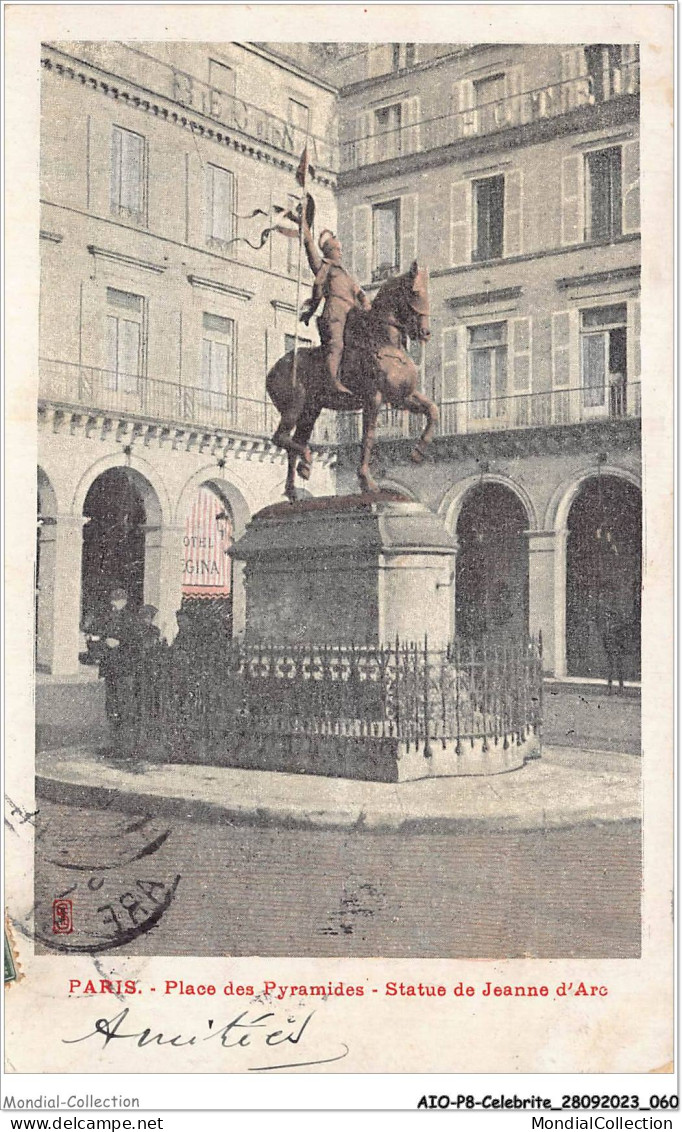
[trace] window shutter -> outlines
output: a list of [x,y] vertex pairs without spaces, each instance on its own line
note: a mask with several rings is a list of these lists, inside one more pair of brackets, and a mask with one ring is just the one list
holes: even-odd
[[474,108],[475,98],[473,82],[469,80],[462,80],[454,85],[455,96],[454,100],[458,115],[455,126],[454,137],[460,137],[471,136],[477,132],[476,112]]
[[531,377],[532,321],[530,317],[523,317],[511,319],[512,375],[512,387],[515,392],[531,392]]
[[133,212],[142,212],[143,150],[144,146],[143,138],[128,131],[123,131],[121,135],[121,206]]
[[210,235],[224,241],[228,241],[232,238],[234,206],[233,177],[231,173],[217,167],[211,167],[212,181],[212,210]]
[[230,382],[229,391],[232,396],[238,396],[239,390],[239,324],[235,319],[232,328],[229,381]]
[[413,260],[417,259],[418,251],[418,194],[406,194],[401,198],[400,211],[400,259],[401,271],[407,271]]
[[628,375],[631,381],[641,381],[641,348],[640,344],[641,328],[641,307],[640,300],[633,300],[628,303],[628,322],[627,326],[629,339],[627,346],[627,359]]
[[202,341],[202,359],[201,378],[202,388],[206,390],[210,389],[211,355],[211,340],[204,338]]
[[507,102],[505,109],[505,120],[510,125],[517,125],[523,121],[522,106],[522,93],[524,88],[523,79],[523,65],[516,65],[509,68],[505,75],[505,95]]
[[420,111],[420,98],[416,96],[404,100],[401,105],[401,112],[402,126],[401,133],[403,154],[418,152],[420,148],[420,127],[419,123]]
[[640,196],[639,145],[639,141],[631,141],[622,145],[622,165],[623,229],[624,233],[640,231]]
[[576,47],[563,52],[561,60],[562,94],[562,107],[565,112],[583,104],[589,102],[589,82],[587,76],[587,63],[584,47]]
[[504,224],[503,231],[505,256],[520,254],[522,250],[522,175],[520,170],[513,170],[506,174],[504,180]]
[[639,89],[639,46],[636,44],[624,44],[622,47],[622,76],[621,89],[620,93],[625,94],[636,94]]
[[354,146],[355,154],[354,167],[364,166],[373,160],[373,115],[368,112],[358,114],[355,124],[355,142]]
[[353,274],[360,284],[370,281],[371,271],[370,263],[371,257],[371,207],[367,205],[358,205],[353,210],[353,241],[352,256]]
[[454,266],[471,262],[471,181],[461,181],[451,184],[450,201],[450,263]]
[[121,172],[122,150],[122,133],[118,128],[114,127],[112,133],[111,166],[111,176],[110,201],[112,209],[117,210],[121,202]]
[[570,344],[571,334],[571,328],[570,321],[572,312],[567,311],[553,312],[552,319],[552,383],[555,388],[568,388],[570,384],[571,372]]
[[561,226],[561,241],[563,245],[582,243],[584,239],[584,158],[582,154],[572,154],[564,157],[562,162],[561,179],[561,205],[562,209]]
[[464,336],[459,327],[443,328],[441,338],[441,381],[440,386],[441,418],[440,427],[443,434],[453,434],[460,431],[458,415],[467,407],[459,404],[461,400],[459,385],[461,381],[461,347],[460,338]]
[[[118,371],[119,367],[118,362],[118,319],[114,316],[107,316],[107,368],[114,376]],[[115,376],[111,382],[111,375],[108,375],[111,383],[110,387],[116,387]]]
[[626,346],[627,354],[627,414],[636,416],[640,415],[641,393],[641,309],[640,299],[627,301],[627,314]]

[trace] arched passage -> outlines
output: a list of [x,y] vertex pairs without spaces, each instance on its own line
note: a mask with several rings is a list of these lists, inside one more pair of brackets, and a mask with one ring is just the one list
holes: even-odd
[[140,604],[144,601],[159,603],[159,534],[161,523],[161,510],[156,493],[147,479],[137,470],[125,467],[113,467],[102,472],[91,484],[83,503],[83,537],[81,603],[81,619],[83,623],[96,623],[106,615],[110,590],[118,585],[125,589],[132,604]]
[[483,482],[471,488],[462,501],[456,528],[458,547],[455,589],[455,633],[463,640],[478,640],[485,635],[494,641],[520,637],[528,632],[528,547],[525,532],[528,528],[528,516],[518,497],[511,489],[497,482]]
[[642,528],[641,493],[636,486],[617,476],[598,474],[584,481],[568,512],[566,556],[566,642],[568,675],[597,678],[618,677],[620,668],[625,679],[640,679],[641,550]]

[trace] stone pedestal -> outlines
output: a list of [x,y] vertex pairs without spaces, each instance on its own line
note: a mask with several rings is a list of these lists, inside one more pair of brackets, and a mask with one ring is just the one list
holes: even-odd
[[246,614],[246,637],[293,645],[310,641],[320,644],[376,644],[428,640],[429,648],[444,648],[452,637],[455,542],[439,518],[423,505],[392,493],[310,499],[293,505],[285,503],[266,508],[254,516],[245,533],[232,550],[236,558],[245,562]]
[[256,514],[231,552],[244,571],[245,637],[233,645],[230,683],[222,686],[210,711],[213,729],[226,735],[204,759],[234,766],[394,782],[436,776],[499,774],[520,766],[539,749],[539,669],[523,644],[515,657],[451,649],[456,543],[439,518],[423,505],[392,493],[331,497],[269,507]]

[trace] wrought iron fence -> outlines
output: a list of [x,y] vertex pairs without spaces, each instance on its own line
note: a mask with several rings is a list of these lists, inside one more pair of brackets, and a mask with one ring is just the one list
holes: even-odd
[[180,761],[229,761],[229,753],[257,737],[262,742],[301,738],[319,741],[338,737],[359,740],[396,740],[428,757],[435,744],[453,744],[457,755],[479,743],[482,751],[522,744],[531,734],[540,735],[542,718],[542,641],[538,639],[469,645],[456,642],[445,650],[430,649],[427,639],[421,643],[397,641],[390,645],[284,645],[221,639],[185,639],[181,634],[174,643],[141,656],[136,676],[135,709],[130,724],[129,742],[143,743],[146,751],[158,745],[164,758]]
[[345,140],[341,147],[342,172],[411,153],[432,150],[466,138],[488,135],[510,128],[557,117],[584,106],[592,106],[625,96],[638,94],[640,83],[639,62],[631,61],[622,63],[611,71],[608,87],[597,92],[589,74],[484,102],[458,111],[381,129]]
[[[279,421],[279,414],[269,399],[259,400],[148,377],[52,359],[40,358],[40,397],[68,405],[109,412],[130,414],[157,421],[184,423],[264,438],[272,435]],[[336,442],[336,424],[333,414],[324,412],[318,422],[312,438],[315,444],[332,444]]]

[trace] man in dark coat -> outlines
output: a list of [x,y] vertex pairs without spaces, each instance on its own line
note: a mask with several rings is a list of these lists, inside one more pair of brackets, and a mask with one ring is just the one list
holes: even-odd
[[105,707],[107,719],[113,730],[119,730],[123,724],[132,722],[131,716],[134,712],[134,685],[139,633],[139,622],[134,612],[129,608],[127,592],[121,588],[115,588],[110,595],[110,612],[101,632],[101,649],[100,674],[105,680]]

